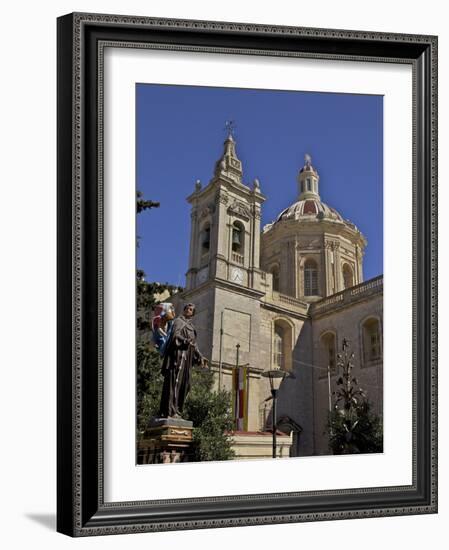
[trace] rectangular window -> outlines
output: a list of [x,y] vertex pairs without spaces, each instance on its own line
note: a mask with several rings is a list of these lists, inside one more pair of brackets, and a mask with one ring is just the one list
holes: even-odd
[[311,296],[318,295],[318,278],[316,269],[307,269],[305,272],[305,296]]

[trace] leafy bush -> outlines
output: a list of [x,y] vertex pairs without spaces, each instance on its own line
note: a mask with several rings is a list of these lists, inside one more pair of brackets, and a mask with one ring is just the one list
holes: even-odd
[[364,399],[361,403],[354,406],[351,411],[351,415],[349,418],[343,409],[337,408],[330,412],[328,422],[329,446],[334,454],[371,453],[381,453],[383,450],[383,431],[381,418],[371,412],[371,404]]
[[222,390],[218,392],[213,390],[213,373],[207,370],[192,370],[192,387],[185,404],[184,411],[185,418],[192,421],[194,427],[193,431],[194,451],[193,461],[229,460],[235,456],[231,446],[231,440],[227,434],[233,427],[230,403],[230,393]]

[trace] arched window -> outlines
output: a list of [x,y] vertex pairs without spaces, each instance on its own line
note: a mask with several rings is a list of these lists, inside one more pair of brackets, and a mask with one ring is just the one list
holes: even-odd
[[239,222],[234,222],[232,226],[232,251],[238,254],[243,255],[244,251],[244,242],[245,236],[244,238],[245,233],[244,226]]
[[275,327],[273,341],[273,367],[284,369],[284,362],[285,358],[284,351],[284,336],[282,327],[275,323]]
[[343,274],[344,288],[346,289],[351,287],[354,286],[353,272],[350,266],[346,263],[345,263],[342,270]]
[[274,266],[271,270],[273,283],[273,291],[278,292],[279,292],[279,281],[280,279],[279,268],[278,266]]
[[272,352],[272,368],[280,368],[288,371],[292,371],[293,330],[293,327],[290,322],[285,319],[278,319],[274,322],[273,329]]
[[318,270],[316,262],[312,259],[308,259],[305,263],[304,268],[304,296],[315,296],[319,294],[318,289]]
[[370,318],[364,322],[362,327],[363,333],[363,352],[364,362],[367,363],[377,361],[381,359],[381,343],[380,324],[377,318]]
[[320,363],[321,370],[319,371],[320,377],[327,377],[328,373],[327,368],[329,366],[331,375],[335,374],[337,369],[336,360],[336,338],[335,333],[331,332],[327,332],[321,336],[320,341],[321,354],[320,357],[321,365]]
[[209,253],[210,245],[210,224],[206,223],[203,227],[200,233],[201,252],[201,256],[203,256]]

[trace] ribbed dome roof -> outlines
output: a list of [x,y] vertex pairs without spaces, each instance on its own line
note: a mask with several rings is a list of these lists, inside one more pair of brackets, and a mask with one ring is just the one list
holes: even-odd
[[276,222],[287,220],[310,221],[318,221],[323,219],[327,219],[340,222],[344,222],[342,216],[334,209],[317,199],[313,198],[307,198],[309,199],[299,200],[281,212],[277,218]]
[[312,166],[310,154],[306,154],[304,167],[300,170],[297,178],[298,184],[298,200],[280,213],[275,221],[264,226],[263,233],[268,232],[280,223],[296,221],[300,223],[318,223],[322,221],[329,221],[333,223],[340,224],[355,231],[360,232],[357,228],[351,221],[344,219],[338,211],[321,201],[318,185],[319,181],[319,175],[316,169]]

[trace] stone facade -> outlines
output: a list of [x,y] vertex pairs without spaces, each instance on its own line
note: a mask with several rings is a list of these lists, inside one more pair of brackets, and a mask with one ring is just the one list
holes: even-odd
[[367,242],[355,225],[321,201],[319,193],[319,176],[308,155],[298,175],[298,200],[279,215],[276,221],[260,230],[261,208],[265,200],[257,180],[250,186],[244,184],[242,165],[237,156],[234,138],[230,134],[224,144],[224,154],[216,164],[214,175],[205,188],[197,181],[194,192],[187,199],[191,206],[191,229],[189,262],[185,292],[172,298],[179,312],[185,302],[194,302],[197,308],[194,321],[198,331],[198,343],[216,373],[216,386],[232,389],[232,372],[237,363],[248,367],[248,432],[264,432],[271,424],[271,402],[267,400],[270,392],[267,380],[261,373],[278,367],[294,374],[294,378],[285,378],[279,391],[278,420],[292,438],[292,455],[328,454],[325,423],[337,376],[336,353],[344,337],[350,340],[355,355],[356,375],[372,402],[377,413],[382,414],[382,276],[363,283],[363,255]]
[[[323,335],[330,334],[335,335],[336,349],[340,350],[343,337],[349,339],[354,355],[354,365],[353,376],[358,379],[371,400],[376,413],[382,415],[383,395],[383,372],[382,351],[371,361],[367,355],[364,324],[374,321],[378,322],[379,335],[382,335],[383,303],[383,277],[378,277],[337,294],[312,306],[311,310],[312,342],[312,360],[314,365],[325,365],[325,349],[323,349]],[[328,401],[329,391],[327,370],[314,370],[314,431],[315,435],[314,450],[315,454],[327,454],[327,447],[325,439],[318,437],[320,426],[325,425],[328,408]],[[336,390],[337,368],[331,374],[331,392]]]

